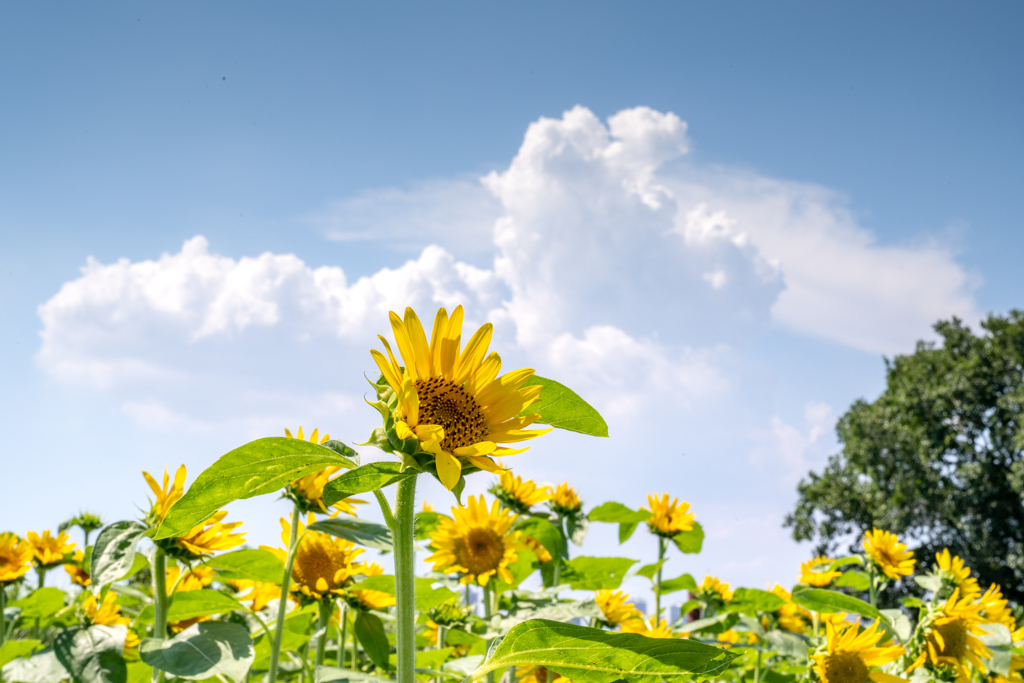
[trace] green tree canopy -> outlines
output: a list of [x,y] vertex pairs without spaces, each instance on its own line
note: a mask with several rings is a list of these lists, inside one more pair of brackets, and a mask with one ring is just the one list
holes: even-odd
[[798,486],[799,501],[785,522],[797,540],[816,540],[819,552],[834,552],[851,538],[858,547],[861,533],[875,526],[898,533],[915,551],[922,570],[934,563],[935,553],[946,546],[980,574],[982,584],[999,583],[1009,599],[1024,604],[1024,430],[1021,423],[1024,400],[1024,312],[1013,311],[1006,317],[990,316],[981,325],[985,332],[976,335],[957,318],[935,324],[942,344],[919,342],[914,353],[886,361],[887,387],[874,402],[857,401],[840,420],[836,429],[843,449],[831,457],[822,473],[811,472]]

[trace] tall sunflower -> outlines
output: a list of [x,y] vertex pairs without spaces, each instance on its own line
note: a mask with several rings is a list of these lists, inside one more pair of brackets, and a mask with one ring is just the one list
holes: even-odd
[[863,547],[868,556],[883,574],[890,579],[896,580],[903,576],[908,576],[913,573],[916,562],[913,551],[907,551],[905,544],[900,543],[896,534],[874,528],[869,532],[865,532],[863,540]]
[[526,449],[507,448],[498,444],[521,442],[544,434],[551,429],[526,430],[540,415],[520,415],[540,398],[540,385],[523,386],[535,372],[531,369],[516,370],[500,376],[501,360],[497,353],[486,354],[492,335],[492,324],[486,323],[474,334],[465,347],[461,348],[463,309],[458,305],[449,316],[443,307],[436,314],[429,344],[419,319],[411,308],[406,308],[404,320],[391,311],[390,322],[404,366],[397,361],[387,340],[380,335],[388,356],[374,349],[370,352],[396,399],[382,410],[387,425],[389,418],[394,420],[393,429],[398,439],[415,443],[418,451],[433,455],[438,478],[451,491],[459,481],[464,461],[482,470],[497,473],[501,470],[491,458],[519,453]]
[[988,622],[1002,624],[1012,631],[1016,628],[1016,619],[1012,610],[1008,604],[1008,600],[1003,597],[1000,586],[993,583],[978,600],[982,608],[981,613]]
[[948,583],[960,589],[961,597],[975,597],[982,594],[976,578],[971,577],[971,569],[965,565],[964,561],[957,556],[952,556],[948,548],[944,548],[942,552],[936,554],[936,562],[939,572]]
[[20,579],[29,571],[33,557],[33,549],[29,543],[10,532],[0,533],[0,588]]
[[434,563],[433,570],[461,574],[460,581],[465,584],[476,582],[485,587],[492,577],[496,576],[508,583],[512,583],[513,578],[507,567],[518,558],[516,551],[522,544],[520,532],[510,530],[518,515],[500,508],[498,501],[494,501],[489,510],[482,495],[477,497],[469,496],[466,507],[452,508],[453,518],[441,517],[437,526],[430,536],[435,552],[425,560]]
[[[353,577],[365,573],[366,565],[355,561],[364,551],[352,542],[308,529],[300,521],[297,533],[302,537],[293,564],[290,591],[295,593],[301,602],[317,601],[333,596],[343,596],[348,585],[352,583]],[[281,518],[282,533],[281,537],[286,548],[290,540],[291,526],[287,519]],[[261,546],[261,548],[272,552],[284,562],[287,554],[283,549]],[[307,521],[311,524],[317,520],[310,512]]]
[[532,506],[551,499],[553,492],[549,486],[539,486],[531,480],[525,480],[513,475],[510,470],[504,470],[499,473],[499,481],[489,490],[502,504],[520,514],[528,514]]
[[147,472],[142,472],[156,499],[152,501],[150,510],[147,516],[147,520],[152,527],[161,523],[172,505],[182,498],[184,494],[184,483],[187,473],[186,465],[181,465],[176,471],[173,482],[169,478],[166,467],[163,476],[162,486]]
[[[309,474],[293,482],[286,488],[285,495],[297,503],[303,512],[315,512],[328,513],[328,508],[323,499],[323,491],[325,486],[336,473],[340,472],[343,468],[336,466],[330,466],[324,469]],[[363,500],[351,498],[346,498],[335,503],[332,507],[341,512],[355,516],[356,512],[355,505],[367,503]],[[329,440],[329,434],[325,432],[321,437],[315,427],[308,440],[310,443],[323,444]],[[285,433],[288,438],[296,438],[300,440],[306,440],[301,425],[294,436],[290,430],[285,427]]]
[[646,520],[651,533],[667,538],[671,538],[683,532],[692,530],[695,519],[695,514],[689,512],[690,505],[685,501],[680,503],[677,497],[670,501],[668,493],[660,495],[652,494],[647,495],[648,507],[641,506],[641,509],[651,512],[652,516]]
[[824,556],[818,556],[801,564],[800,571],[799,583],[816,587],[824,587],[828,586],[843,573],[841,571],[828,569],[834,561]]
[[27,532],[26,537],[33,554],[33,560],[40,567],[52,567],[64,561],[65,556],[73,554],[75,550],[75,544],[69,541],[67,531],[62,531],[56,536],[52,536],[49,530],[45,530],[41,535],[31,531]]
[[857,623],[840,627],[830,622],[826,624],[827,641],[826,652],[814,655],[815,667],[822,683],[867,683],[871,681],[878,683],[906,683],[906,680],[874,669],[897,659],[905,653],[901,646],[884,645],[880,647],[875,647],[885,634],[878,631],[880,621],[876,620],[873,624],[862,631]]
[[969,678],[970,672],[967,661],[984,674],[986,667],[982,660],[990,658],[992,653],[979,638],[987,633],[981,626],[986,621],[981,613],[984,606],[967,598],[960,598],[959,589],[954,589],[953,593],[937,611],[927,616],[926,639],[918,657],[908,669],[908,673],[927,662],[936,667],[947,667]]
[[604,589],[595,592],[595,601],[602,612],[605,622],[614,627],[632,619],[642,618],[642,614],[635,607],[633,603],[625,602],[630,598],[627,594],[619,590]]
[[211,555],[216,551],[229,549],[244,543],[245,533],[234,533],[233,530],[242,525],[242,522],[222,523],[227,514],[227,510],[221,510],[201,524],[193,528],[183,536],[169,539],[173,544],[172,554],[189,559],[197,559],[207,555]]

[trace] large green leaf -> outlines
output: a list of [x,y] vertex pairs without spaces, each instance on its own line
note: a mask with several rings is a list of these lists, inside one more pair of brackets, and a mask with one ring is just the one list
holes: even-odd
[[126,683],[127,669],[122,653],[128,628],[124,625],[114,626],[104,626],[94,625],[87,628],[78,628],[66,629],[59,633],[54,642],[54,651],[58,659],[71,676],[74,683]]
[[690,574],[684,573],[678,577],[671,579],[663,580],[661,584],[661,591],[663,595],[682,590],[696,591],[697,587],[696,583]]
[[[244,607],[234,598],[216,590],[205,589],[193,591],[178,592],[173,596],[167,614],[167,621],[172,622],[181,621],[201,616],[230,612],[235,610],[244,611]],[[138,619],[141,623],[152,623],[154,618],[154,609],[151,604],[141,612]]]
[[725,670],[737,654],[688,639],[654,639],[636,634],[624,634],[551,621],[536,619],[517,625],[509,632],[486,661],[470,675],[470,679],[478,679],[488,672],[513,666],[524,667],[539,665],[579,683],[609,683],[622,679],[635,683],[658,683],[711,677]]
[[30,639],[24,640],[10,640],[4,643],[0,650],[0,668],[16,658],[23,657],[28,657],[35,652],[43,648],[41,641]]
[[63,679],[68,679],[68,673],[52,650],[45,650],[27,658],[19,657],[6,664],[2,669],[2,678],[7,683],[59,683]]
[[44,587],[33,591],[30,595],[9,604],[9,607],[16,607],[21,609],[21,619],[43,619],[51,616],[65,607],[65,594],[61,589],[54,587]]
[[834,584],[838,587],[848,587],[858,591],[868,591],[870,587],[870,576],[865,572],[855,571],[847,571],[842,574]]
[[354,623],[354,630],[355,634],[366,653],[374,664],[383,669],[388,667],[390,651],[390,646],[387,636],[380,618],[370,612],[360,611]]
[[206,561],[206,565],[218,570],[221,577],[225,579],[243,579],[274,583],[281,583],[284,572],[284,565],[277,556],[267,550],[257,549],[242,549],[214,557]]
[[693,522],[693,528],[689,531],[685,531],[675,535],[672,539],[673,542],[680,551],[687,554],[695,554],[701,552],[704,535],[702,526],[697,522]]
[[562,581],[570,584],[572,589],[579,590],[589,590],[614,589],[620,586],[626,572],[636,561],[629,558],[580,556],[566,563],[561,574]]
[[861,600],[838,592],[799,585],[793,588],[792,600],[806,609],[822,613],[848,612],[871,618],[884,618],[876,608]]
[[[427,578],[415,578],[415,606],[418,611],[424,612],[452,599],[459,597],[457,593],[443,586],[433,587],[434,580]],[[378,575],[365,579],[352,587],[356,589],[381,591],[395,596],[395,577],[391,575]]]
[[515,530],[520,532],[524,535],[535,539],[551,554],[552,558],[564,557],[565,550],[563,537],[555,525],[541,517],[532,517],[525,519],[516,526]]
[[608,437],[607,424],[598,412],[572,390],[556,381],[534,375],[523,386],[539,385],[543,387],[538,401],[530,405],[522,414],[539,414],[541,418],[537,422],[561,429],[595,436]]
[[245,679],[255,657],[253,646],[247,629],[240,624],[209,621],[194,624],[169,640],[147,638],[142,641],[139,650],[142,660],[154,668],[187,680],[200,680],[220,675],[226,676],[237,682]]
[[374,491],[419,473],[416,469],[409,468],[402,472],[402,464],[396,461],[379,461],[365,464],[343,473],[326,484],[323,491],[323,497],[326,504],[331,505],[343,499],[351,496]]
[[146,526],[134,521],[120,521],[107,526],[101,530],[94,545],[90,561],[89,571],[93,586],[99,588],[124,578],[130,573],[135,561],[137,544],[144,537],[148,530]]
[[156,532],[155,539],[182,535],[211,516],[221,508],[235,500],[276,492],[301,477],[329,466],[353,468],[357,465],[351,458],[341,455],[334,449],[303,440],[284,437],[267,437],[248,443],[224,455],[199,475],[182,498],[173,506]]
[[757,611],[772,612],[781,608],[786,603],[783,599],[773,593],[755,588],[739,588],[734,592],[731,605],[746,613],[751,614]]
[[388,551],[393,550],[393,541],[392,534],[389,528],[378,523],[357,518],[340,518],[326,519],[310,524],[308,529],[328,534],[365,546]]
[[634,510],[623,504],[613,501],[608,501],[592,509],[588,515],[588,519],[593,522],[622,523],[636,523],[644,521],[652,516],[648,510]]

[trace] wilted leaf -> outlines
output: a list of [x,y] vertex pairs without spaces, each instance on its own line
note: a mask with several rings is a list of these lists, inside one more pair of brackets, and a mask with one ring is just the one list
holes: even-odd
[[326,484],[323,491],[323,497],[326,504],[331,505],[347,497],[377,490],[419,473],[417,470],[411,468],[401,472],[401,463],[394,461],[378,461],[365,464],[343,473]]
[[148,531],[147,527],[135,521],[120,521],[107,526],[101,530],[94,545],[90,561],[89,571],[93,586],[99,588],[127,577],[133,568],[136,558],[136,546]]
[[194,624],[167,641],[149,638],[143,640],[139,649],[142,660],[151,666],[175,676],[191,680],[200,680],[219,675],[227,676],[237,682],[244,679],[255,657],[253,646],[247,629],[239,624],[210,621]]
[[553,380],[534,375],[523,386],[539,385],[543,387],[538,401],[532,404],[524,410],[524,414],[539,414],[538,423],[550,425],[557,428],[589,435],[607,437],[608,433],[607,424],[596,410],[569,388]]
[[267,550],[257,549],[243,549],[213,557],[206,561],[206,565],[218,570],[221,577],[227,579],[244,579],[272,583],[280,583],[284,573],[284,565],[277,556]]

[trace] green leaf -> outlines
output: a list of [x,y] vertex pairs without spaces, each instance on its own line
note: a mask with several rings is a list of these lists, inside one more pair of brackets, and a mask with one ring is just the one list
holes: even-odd
[[690,574],[683,574],[676,578],[663,581],[661,585],[661,591],[663,595],[685,589],[692,591],[696,590],[697,586],[693,578]]
[[433,511],[422,511],[414,514],[415,524],[415,536],[417,540],[427,540],[435,530],[441,518],[446,516]]
[[331,683],[336,681],[340,683],[391,683],[391,679],[364,673],[363,672],[331,666],[321,666],[316,669],[315,676],[315,683]]
[[54,587],[44,587],[36,590],[26,597],[10,603],[8,607],[16,607],[21,609],[21,619],[43,619],[51,616],[65,607],[65,594],[61,589]]
[[127,633],[127,627],[123,625],[115,626],[103,626],[95,625],[87,628],[75,628],[63,630],[54,640],[54,651],[58,659],[71,676],[74,683],[126,683],[127,677],[126,664],[121,654]]
[[724,612],[713,616],[680,625],[680,630],[689,633],[706,632],[710,634],[718,634],[732,629],[739,621],[739,615],[729,612]]
[[[168,609],[167,618],[169,622],[182,621],[196,617],[229,612],[236,610],[244,611],[244,607],[234,598],[219,591],[207,589],[193,591],[179,592],[175,593]],[[138,619],[141,623],[152,623],[154,618],[154,608],[151,604],[141,612]]]
[[383,669],[387,668],[389,663],[390,645],[380,618],[370,612],[360,611],[355,621],[354,628],[355,634],[366,653],[374,664]]
[[909,641],[912,635],[913,629],[913,625],[909,618],[899,609],[879,610],[891,626],[893,632],[901,643],[905,643]]
[[426,669],[437,670],[448,658],[454,650],[454,648],[446,647],[448,648],[417,651],[415,655],[415,663],[417,669]]
[[734,593],[730,606],[747,608],[738,610],[751,615],[756,611],[773,612],[779,609],[785,604],[785,600],[770,592],[754,588],[744,588],[740,587]]
[[792,600],[806,609],[822,613],[849,612],[872,618],[882,618],[881,614],[876,608],[861,600],[838,592],[799,585],[793,588]]
[[578,683],[609,683],[622,679],[635,683],[656,683],[687,680],[697,677],[710,677],[724,671],[737,654],[688,639],[652,639],[636,634],[623,634],[539,619],[525,622],[514,627],[505,637],[493,653],[469,678],[476,679],[491,671],[511,666],[524,667],[541,665]]
[[653,581],[658,570],[668,559],[663,559],[657,562],[643,566],[636,571],[636,575],[645,577]]
[[[499,595],[509,590],[513,590],[534,572],[538,563],[538,558],[530,549],[517,549],[517,560],[509,564],[507,568],[511,574],[513,579],[512,583],[507,583],[498,576],[494,576],[489,584],[494,594]],[[546,563],[553,568],[554,562]]]
[[771,630],[762,637],[769,648],[782,655],[791,657],[800,660],[805,660],[808,654],[806,641],[795,634],[779,630]]
[[227,579],[241,579],[272,583],[281,583],[284,572],[284,565],[277,556],[267,550],[257,549],[243,549],[213,557],[206,561],[206,565],[219,571],[221,577]]
[[357,544],[381,550],[391,551],[393,547],[393,538],[389,528],[377,523],[357,518],[334,518],[322,520],[310,525],[308,529],[324,533],[353,542]]
[[936,593],[942,590],[943,584],[942,576],[936,573],[937,574],[930,574],[914,576],[914,581],[920,586],[925,589]]
[[524,409],[523,414],[540,414],[537,422],[561,429],[595,436],[608,437],[607,424],[596,410],[569,388],[553,380],[534,375],[523,386],[541,385],[543,387],[538,401]]
[[26,658],[16,658],[2,668],[2,679],[8,683],[58,683],[68,677],[68,673],[52,650],[45,650]]
[[341,500],[348,497],[380,489],[419,473],[415,470],[410,468],[403,472],[401,463],[394,461],[379,461],[365,464],[343,473],[326,484],[323,491],[323,499],[327,505],[332,505]]
[[672,539],[673,542],[680,551],[686,554],[695,554],[701,552],[704,535],[702,526],[697,522],[693,522],[693,527],[691,530],[682,532],[676,535]]
[[35,652],[43,648],[41,641],[30,639],[24,640],[11,640],[4,643],[0,650],[0,668],[16,658],[23,657],[28,657]]
[[566,534],[575,546],[582,547],[584,541],[589,528],[589,522],[584,516],[571,516],[565,519],[566,527]]
[[837,587],[848,587],[858,591],[865,591],[869,590],[870,584],[870,577],[864,572],[854,570],[844,572],[836,581],[834,585]]
[[102,587],[126,577],[134,565],[137,545],[147,532],[147,527],[135,521],[120,521],[107,526],[101,530],[94,545],[88,570],[94,587]]
[[631,537],[638,525],[639,524],[635,522],[628,523],[619,523],[618,535],[619,543],[621,544],[627,541]]
[[573,590],[589,590],[614,589],[620,586],[627,570],[638,561],[632,559],[615,557],[598,557],[580,556],[566,563],[561,576],[563,582],[568,582]]
[[127,664],[127,683],[149,683],[152,678],[152,667],[141,661],[135,661]]
[[829,571],[833,571],[847,565],[853,564],[864,565],[864,560],[860,556],[854,555],[835,559],[827,569]]
[[248,443],[224,455],[199,475],[182,498],[171,508],[154,537],[159,539],[182,535],[206,520],[220,509],[233,501],[276,492],[301,477],[329,466],[352,468],[357,466],[351,459],[338,454],[335,450],[303,440],[284,437],[268,437]]
[[650,512],[646,510],[634,510],[620,503],[613,501],[608,501],[598,506],[591,510],[587,517],[592,522],[623,523],[636,523],[644,521],[652,516]]
[[[457,593],[443,586],[433,588],[434,580],[429,578],[415,578],[415,606],[418,611],[426,611],[459,596]],[[395,580],[394,575],[379,575],[363,579],[352,587],[359,590],[373,590],[396,595]]]
[[515,530],[535,539],[551,554],[552,558],[564,557],[565,551],[564,541],[562,535],[554,524],[542,517],[531,517],[523,520],[516,526]]
[[142,660],[154,668],[187,680],[200,680],[220,675],[228,677],[237,682],[244,680],[255,658],[253,646],[247,629],[240,624],[209,621],[194,624],[169,640],[147,638],[142,641],[139,649]]

